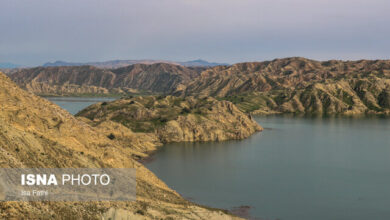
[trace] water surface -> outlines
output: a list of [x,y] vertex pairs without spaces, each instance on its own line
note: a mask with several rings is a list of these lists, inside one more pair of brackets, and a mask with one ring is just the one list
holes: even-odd
[[[390,120],[382,118],[307,118],[272,116],[255,119],[266,129],[245,140],[214,143],[188,143],[170,144],[161,148],[154,157],[154,161],[145,165],[171,187],[190,200],[205,205],[226,209],[230,209],[244,205],[251,207],[250,215],[259,219],[303,220],[354,219],[390,219]],[[111,98],[58,97],[47,98],[73,114],[94,103],[115,100]]]
[[158,151],[153,162],[146,164],[155,174],[186,198],[201,204],[219,208],[228,209],[244,205],[251,206],[250,215],[260,219],[304,220],[355,219],[390,219],[390,120],[382,118],[301,118],[274,116],[255,119],[266,129],[245,140],[214,143],[183,143],[166,145]]
[[59,106],[64,109],[68,111],[72,114],[74,115],[80,111],[81,110],[93,104],[106,101],[106,102],[115,100],[117,98],[105,97],[43,97],[51,101]]

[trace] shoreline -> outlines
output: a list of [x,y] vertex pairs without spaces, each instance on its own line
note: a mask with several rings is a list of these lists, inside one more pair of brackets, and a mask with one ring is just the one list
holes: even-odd
[[[390,111],[386,112],[379,112],[371,111],[360,113],[331,113],[333,114],[325,113],[313,113],[291,112],[281,112],[275,111],[269,112],[258,109],[254,110],[250,112],[245,112],[244,110],[240,109],[238,104],[234,104],[244,113],[249,114],[254,117],[268,116],[277,115],[281,115],[285,116],[287,115],[297,117],[355,117],[360,117],[379,116],[390,117]],[[112,94],[110,93],[105,95],[101,94],[92,93],[90,94],[70,94],[66,95],[46,94],[34,94],[43,98],[97,98],[95,99],[102,98],[114,98],[118,99],[125,98],[128,96],[158,96],[163,94],[147,94],[149,95],[141,94]],[[165,96],[170,95],[166,94]],[[175,96],[178,97],[180,96]],[[225,100],[228,101],[230,100]]]

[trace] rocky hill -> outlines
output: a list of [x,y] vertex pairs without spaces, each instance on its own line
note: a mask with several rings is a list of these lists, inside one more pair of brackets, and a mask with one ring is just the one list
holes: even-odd
[[159,63],[159,64],[148,65],[142,64],[137,64],[125,67],[112,70],[112,72],[116,74],[116,79],[114,84],[114,88],[127,88],[134,89],[140,91],[148,91],[156,93],[170,93],[179,88],[193,79],[197,77],[204,68],[197,67],[197,68],[186,67],[175,65]]
[[220,66],[206,70],[195,80],[175,92],[176,95],[187,96],[197,95],[201,97],[212,96],[232,101],[241,109],[247,112],[260,113],[305,113],[332,114],[336,113],[351,114],[371,113],[388,114],[390,109],[390,60],[380,60],[340,61],[334,60],[322,62],[296,57],[263,62],[242,63],[224,67]]
[[197,77],[203,69],[199,67],[189,68],[177,65],[161,63],[151,65],[143,64],[136,64],[116,69],[102,69],[91,66],[78,66],[42,67],[22,69],[10,75],[10,76],[18,85],[27,90],[36,94],[41,95],[101,95],[131,93],[169,93],[179,88],[184,84],[188,83],[192,78]]
[[163,143],[189,141],[219,141],[233,139],[243,139],[262,129],[249,115],[243,113],[230,102],[226,101],[218,101],[213,98],[196,99],[192,97],[181,98],[170,96],[150,96],[146,97],[136,97],[119,100],[107,103],[100,103],[87,107],[76,115],[90,119],[96,125],[109,121],[116,122],[121,124],[135,132],[148,133],[149,137],[155,137]]
[[[108,126],[117,126],[113,124],[101,124],[100,128],[92,127],[83,121],[77,119],[61,108],[50,102],[25,91],[16,86],[8,77],[0,73],[0,164],[2,168],[9,167],[13,168],[32,167],[63,168],[68,167],[115,167],[119,168],[124,167],[129,168],[133,167],[137,169],[137,201],[131,202],[0,202],[0,219],[159,219],[163,218],[180,219],[232,219],[233,217],[218,210],[212,210],[195,205],[185,200],[174,191],[170,189],[152,173],[133,158],[140,154],[139,150],[145,146],[153,146],[153,139],[127,134],[128,141],[126,146],[121,145],[119,141],[103,132]],[[137,141],[130,140],[135,137]]]

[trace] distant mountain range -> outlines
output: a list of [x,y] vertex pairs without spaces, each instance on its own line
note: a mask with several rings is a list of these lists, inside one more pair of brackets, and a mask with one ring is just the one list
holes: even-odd
[[84,62],[86,63],[78,62],[74,62],[58,61],[45,63],[43,66],[45,67],[54,66],[77,66],[88,65],[97,67],[102,68],[118,68],[127,66],[135,64],[150,64],[163,63],[180,65],[188,67],[194,66],[207,67],[212,67],[222,65],[228,65],[230,64],[222,63],[217,63],[213,62],[211,63],[207,61],[199,59],[197,60],[182,62],[171,61],[161,60],[115,60],[99,62]]
[[7,62],[0,62],[0,69],[2,68],[6,69],[17,68],[21,66],[19,65]]
[[199,59],[197,60],[190,61],[184,62],[178,62],[178,64],[185,66],[196,66],[207,67],[222,66],[226,66],[231,64],[225,63],[221,63],[211,62],[211,63],[207,61]]

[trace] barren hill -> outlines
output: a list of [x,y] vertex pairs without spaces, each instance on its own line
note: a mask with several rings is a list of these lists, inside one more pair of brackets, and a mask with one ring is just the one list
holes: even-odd
[[159,63],[154,65],[137,64],[125,67],[112,70],[116,75],[116,79],[114,85],[115,88],[128,88],[135,89],[139,91],[148,91],[160,93],[168,93],[172,92],[181,86],[189,82],[193,79],[197,77],[204,68],[199,68],[185,67],[177,65]]
[[36,94],[43,95],[63,95],[102,94],[117,94],[130,92],[139,93],[147,92],[152,93],[166,93],[174,91],[183,84],[187,83],[193,78],[199,75],[203,68],[189,68],[177,65],[162,63],[148,65],[146,64],[136,64],[129,66],[111,70],[107,69],[102,69],[91,66],[71,66],[49,67],[42,67],[22,69],[14,73],[10,76],[18,85],[27,90]]
[[30,167],[46,167],[51,168],[76,167],[116,167],[137,168],[137,201],[131,202],[0,202],[0,218],[5,219],[158,219],[162,218],[181,219],[229,219],[234,218],[218,210],[212,210],[200,207],[184,200],[174,191],[170,189],[152,173],[132,158],[139,154],[139,146],[153,145],[152,140],[137,137],[137,141],[128,141],[125,147],[118,141],[109,137],[101,131],[110,126],[116,126],[115,123],[104,125],[100,128],[95,128],[82,121],[77,119],[61,108],[50,102],[18,88],[8,77],[0,73],[0,161],[1,167],[11,167],[15,168]]
[[263,62],[241,63],[226,67],[221,66],[205,70],[198,78],[174,93],[177,95],[186,96],[192,95],[201,96],[212,96],[229,100],[235,103],[242,109],[248,112],[263,113],[325,113],[329,114],[338,113],[348,114],[365,113],[388,113],[390,108],[390,60],[380,60],[340,61],[334,60],[322,62],[296,57]]

